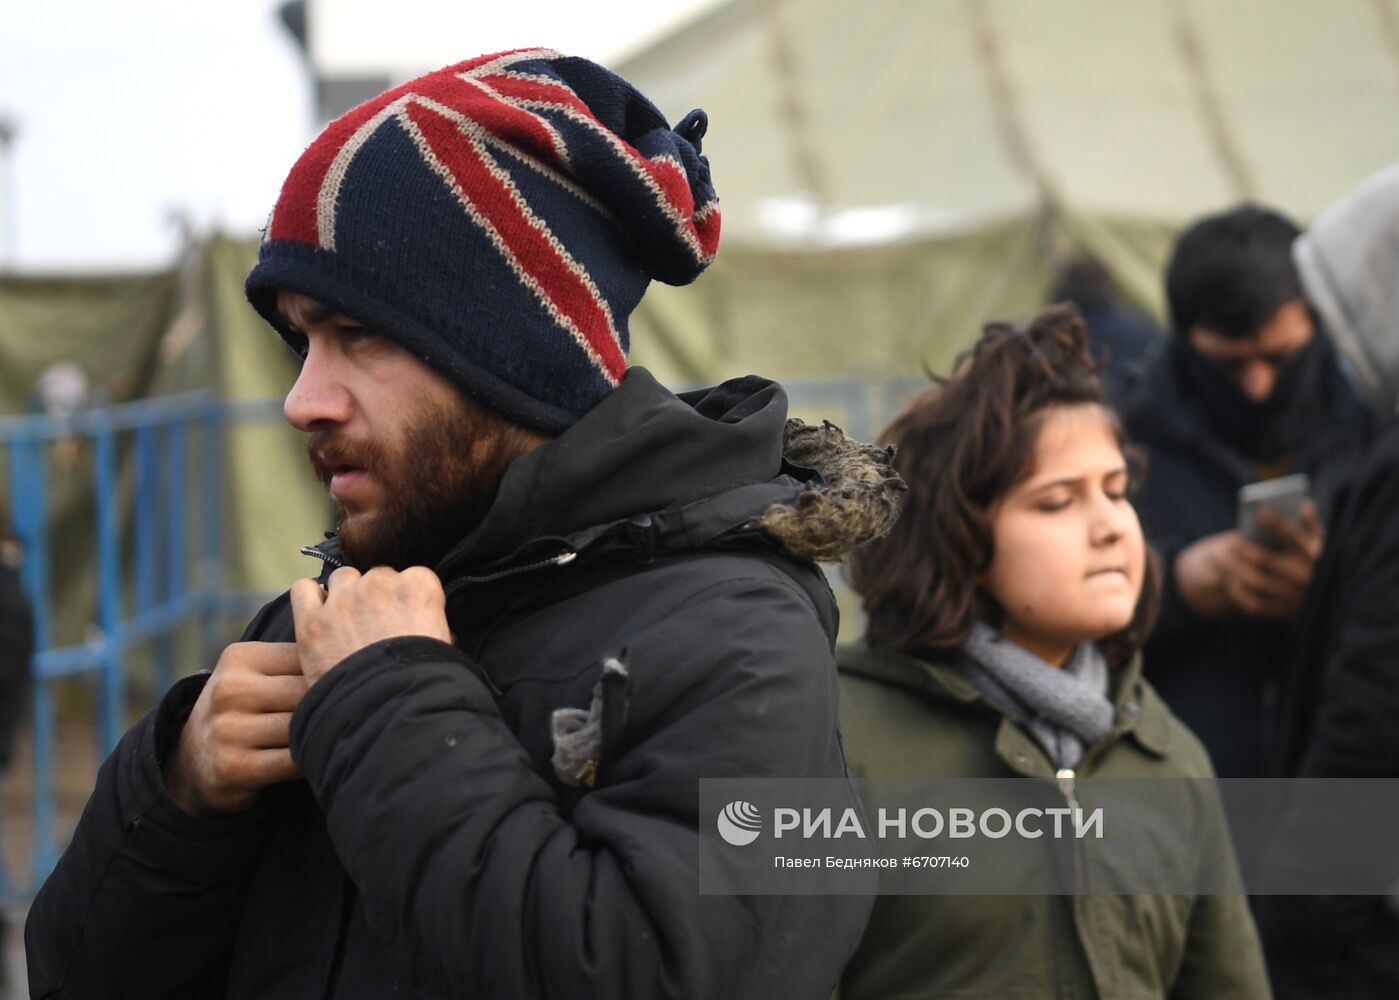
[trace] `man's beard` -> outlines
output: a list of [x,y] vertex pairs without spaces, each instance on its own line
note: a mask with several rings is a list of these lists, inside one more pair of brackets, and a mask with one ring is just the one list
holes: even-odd
[[406,429],[396,450],[379,441],[353,441],[336,429],[312,432],[307,450],[317,475],[328,487],[337,467],[349,465],[365,469],[379,486],[381,499],[371,513],[357,512],[337,500],[340,545],[348,563],[363,572],[379,564],[401,570],[414,565],[434,566],[458,540],[479,524],[492,505],[507,467],[522,451],[519,430],[491,412],[457,399],[452,406],[437,407],[417,417]]

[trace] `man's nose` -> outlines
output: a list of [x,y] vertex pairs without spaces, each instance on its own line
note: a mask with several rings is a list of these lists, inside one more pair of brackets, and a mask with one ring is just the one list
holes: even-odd
[[1239,382],[1241,390],[1254,403],[1264,403],[1272,393],[1278,379],[1278,370],[1274,365],[1260,359],[1255,359],[1247,363],[1240,373]]
[[352,410],[352,396],[343,383],[336,377],[333,366],[313,349],[307,355],[297,379],[284,401],[284,416],[291,425],[299,430],[308,432],[322,428],[329,424],[342,424],[349,421]]

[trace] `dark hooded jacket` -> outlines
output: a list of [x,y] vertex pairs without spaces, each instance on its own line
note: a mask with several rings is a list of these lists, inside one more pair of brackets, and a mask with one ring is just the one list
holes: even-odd
[[0,775],[9,767],[30,683],[30,663],[34,642],[34,628],[30,607],[22,589],[19,573],[18,547],[8,541],[0,529]]
[[[310,689],[292,720],[292,752],[305,780],[272,787],[251,812],[217,820],[185,816],[165,795],[160,771],[204,678],[184,679],[125,737],[106,764],[70,847],[34,903],[26,931],[32,992],[37,997],[484,997],[826,997],[859,938],[871,901],[863,898],[699,895],[698,779],[730,777],[840,778],[845,772],[837,734],[834,602],[820,570],[790,553],[843,546],[836,535],[889,517],[895,478],[863,460],[845,485],[783,461],[785,397],[778,385],[752,377],[677,399],[636,368],[617,391],[564,434],[511,465],[488,517],[436,567],[446,587],[454,646],[416,636],[381,641],[350,656]],[[249,625],[248,639],[291,640],[293,623],[285,594]],[[596,724],[582,752],[563,753],[560,708]],[[805,429],[806,458],[816,462],[844,437],[831,427]],[[315,550],[334,563],[334,543]]]
[[[1329,520],[1327,548],[1315,576],[1288,673],[1275,769],[1278,776],[1316,779],[1399,779],[1399,510],[1399,421],[1391,415]],[[1381,415],[1394,414],[1399,387],[1399,166],[1390,166],[1326,211],[1293,247],[1306,292],[1324,318],[1371,405]],[[1277,995],[1285,1000],[1339,997],[1373,1000],[1399,997],[1399,855],[1389,870],[1372,872],[1376,888],[1390,886],[1387,896],[1278,897],[1259,900],[1259,920]],[[1277,829],[1269,856],[1282,872],[1320,845],[1339,842],[1361,818],[1339,812],[1291,809]]]
[[[1240,615],[1221,620],[1202,620],[1185,604],[1177,589],[1173,564],[1182,550],[1205,537],[1237,527],[1237,489],[1260,478],[1260,469],[1213,427],[1178,361],[1178,345],[1164,345],[1149,365],[1143,384],[1123,412],[1130,438],[1147,452],[1147,474],[1135,501],[1147,537],[1160,556],[1163,573],[1161,617],[1144,651],[1144,672],[1182,721],[1201,738],[1220,777],[1261,777],[1267,773],[1270,749],[1275,739],[1282,672],[1295,639],[1295,625]],[[1341,372],[1324,334],[1318,331],[1317,371],[1299,406],[1304,409],[1290,463],[1272,474],[1308,473],[1322,519],[1326,517],[1336,493],[1353,472],[1371,434],[1372,420]]]

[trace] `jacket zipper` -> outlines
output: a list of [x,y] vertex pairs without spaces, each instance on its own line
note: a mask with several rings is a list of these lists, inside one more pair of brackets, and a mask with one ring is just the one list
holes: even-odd
[[[476,577],[458,577],[445,587],[445,593],[449,595],[465,586],[493,582],[519,574],[551,566],[564,566],[574,561],[579,553],[573,550],[567,550],[553,556],[532,563],[505,569],[492,574]],[[307,545],[299,550],[301,554],[319,559],[331,566],[339,568],[345,565],[342,561],[314,546]]]
[[324,562],[337,568],[343,567],[345,564],[340,560],[321,550],[315,546],[309,545],[302,547],[299,551],[300,554],[320,559]]
[[493,582],[516,575],[552,566],[564,566],[574,561],[579,553],[573,550],[567,550],[548,558],[532,563],[506,569],[494,573],[476,577],[468,576],[458,577],[445,587],[445,594],[449,596],[466,586]]
[[1080,807],[1075,795],[1076,771],[1070,768],[1061,768],[1056,771],[1055,778],[1057,785],[1070,807],[1077,811]]

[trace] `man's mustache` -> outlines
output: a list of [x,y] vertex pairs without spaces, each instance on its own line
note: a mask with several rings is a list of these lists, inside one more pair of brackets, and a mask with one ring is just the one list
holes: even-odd
[[366,441],[356,442],[345,437],[343,433],[332,430],[312,431],[307,444],[308,458],[318,478],[327,486],[335,472],[347,467],[352,467],[372,471],[382,463],[381,451],[374,443]]

